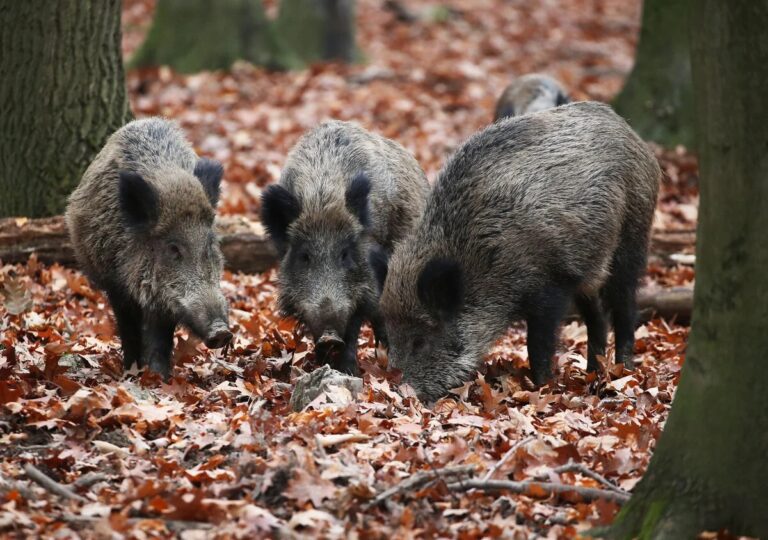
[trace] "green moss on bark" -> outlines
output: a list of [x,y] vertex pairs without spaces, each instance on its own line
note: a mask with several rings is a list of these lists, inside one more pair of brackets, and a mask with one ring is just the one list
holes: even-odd
[[42,217],[59,214],[64,210],[68,195],[77,184],[83,172],[110,134],[130,118],[121,53],[120,0],[35,2],[0,0],[0,72],[4,80],[0,86],[0,216]]
[[245,60],[256,64],[279,68],[292,67],[291,59],[281,49],[273,29],[267,20],[260,0],[158,0],[153,23],[145,41],[131,61],[131,66],[168,65],[178,71],[188,73],[204,70],[227,69],[237,60]]
[[641,30],[634,67],[621,92],[613,104],[618,113],[625,117],[637,132],[646,139],[655,141],[666,146],[681,144],[692,146],[694,138],[693,94],[690,70],[688,8],[688,0],[644,0]]

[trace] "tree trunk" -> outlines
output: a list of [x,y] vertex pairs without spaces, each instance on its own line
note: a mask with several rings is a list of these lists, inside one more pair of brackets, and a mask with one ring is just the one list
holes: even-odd
[[347,62],[353,62],[356,56],[355,41],[355,31],[354,0],[281,0],[279,14],[276,23],[277,31],[283,42],[304,65],[321,60],[339,60]]
[[67,198],[91,160],[102,147],[107,137],[129,119],[130,112],[126,94],[121,53],[121,2],[117,0],[86,2],[81,0],[35,1],[0,0],[0,73],[3,80],[0,86],[0,216],[26,216],[35,217],[59,214],[64,210]]
[[627,119],[634,129],[644,138],[669,147],[680,143],[690,147],[694,141],[693,93],[690,71],[690,57],[689,53],[687,0],[644,0],[641,30],[634,68],[614,104],[616,111]]
[[255,64],[278,68],[291,67],[297,63],[280,50],[273,28],[268,22],[260,0],[158,0],[153,22],[145,41],[131,62],[132,66],[167,65],[178,71],[189,73],[204,70],[228,69],[236,60],[245,60]]
[[768,467],[765,462],[768,451],[768,330],[768,246],[765,239],[768,228],[768,131],[765,92],[768,82],[768,2],[744,0],[691,2],[693,80],[696,94],[701,187],[694,314],[687,358],[670,415],[646,474],[609,532],[612,538],[692,538],[701,531],[727,529],[733,534],[768,538]]

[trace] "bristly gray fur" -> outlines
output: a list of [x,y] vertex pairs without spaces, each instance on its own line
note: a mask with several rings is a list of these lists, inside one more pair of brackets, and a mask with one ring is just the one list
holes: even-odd
[[[335,333],[344,340],[346,347],[341,369],[355,373],[355,356],[357,337],[361,322],[366,319],[376,324],[378,317],[378,287],[369,262],[369,253],[379,247],[389,254],[412,228],[423,210],[429,188],[425,175],[412,155],[398,144],[349,122],[327,121],[308,132],[300,139],[288,155],[279,184],[296,199],[301,211],[287,228],[287,248],[282,256],[279,273],[279,303],[283,312],[297,317],[309,327],[316,340],[325,332]],[[356,178],[366,178],[370,185],[363,221],[348,206],[349,190]],[[379,338],[383,329],[379,327],[376,332]]]
[[568,93],[559,81],[548,75],[537,73],[523,75],[505,88],[498,101],[495,109],[494,120],[536,112],[569,103],[570,99]]
[[[657,161],[646,145],[609,106],[593,102],[582,102],[500,121],[475,134],[458,149],[443,168],[427,202],[426,210],[415,230],[393,254],[380,303],[388,334],[390,365],[403,371],[404,378],[424,399],[435,399],[472,378],[484,354],[514,320],[530,317],[549,288],[593,298],[612,280],[627,279],[634,299],[635,271],[642,272],[661,173]],[[456,261],[464,276],[463,305],[454,318],[442,321],[421,304],[416,285],[428,262],[434,259]],[[628,276],[612,276],[613,267],[625,261]]]
[[[204,339],[211,324],[226,325],[227,304],[220,290],[223,261],[212,225],[215,214],[214,201],[210,200],[194,171],[199,159],[175,122],[159,118],[150,118],[131,122],[114,133],[86,171],[79,185],[70,197],[66,217],[73,245],[81,268],[94,283],[108,293],[120,325],[126,324],[121,311],[136,314],[137,321],[146,323],[149,312],[170,324],[183,322]],[[141,176],[155,193],[158,204],[156,218],[146,230],[133,227],[127,222],[120,200],[120,175],[124,171]],[[132,337],[141,342],[140,334]]]

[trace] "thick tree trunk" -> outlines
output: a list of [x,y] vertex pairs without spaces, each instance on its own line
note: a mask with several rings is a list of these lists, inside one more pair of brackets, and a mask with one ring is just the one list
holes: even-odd
[[132,66],[168,65],[181,72],[195,72],[203,70],[227,69],[237,60],[245,60],[253,63],[278,68],[291,67],[296,63],[280,50],[274,30],[268,22],[260,0],[158,0],[152,26],[145,41],[131,62]]
[[37,217],[61,213],[65,207],[67,196],[77,184],[83,172],[110,134],[129,120],[130,112],[126,96],[121,50],[121,0],[104,0],[85,2],[81,0],[35,1],[0,0],[0,183],[0,216],[24,216]]
[[646,139],[655,141],[666,146],[673,146],[677,144],[692,145],[694,132],[693,102],[689,52],[687,4],[689,0],[644,0],[641,31],[634,68],[614,104],[615,109]]
[[691,538],[701,531],[727,528],[733,534],[768,538],[768,465],[768,371],[765,366],[768,355],[768,246],[765,235],[768,230],[768,131],[765,92],[768,80],[768,2],[762,0],[706,0],[691,3],[693,80],[696,93],[701,182],[695,299],[689,350],[670,416],[646,474],[611,529],[611,538]]
[[355,31],[354,0],[281,0],[276,28],[283,42],[296,56],[302,63],[307,64],[320,60],[339,60],[352,63],[355,59]]

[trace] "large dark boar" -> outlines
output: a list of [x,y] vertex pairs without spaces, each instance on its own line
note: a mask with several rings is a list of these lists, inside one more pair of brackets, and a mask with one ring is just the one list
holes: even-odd
[[506,88],[498,100],[495,111],[494,122],[503,118],[517,116],[559,106],[571,102],[570,97],[559,81],[547,75],[535,73],[518,78]]
[[514,320],[527,320],[527,345],[534,383],[542,384],[551,377],[550,363],[555,349],[557,328],[570,301],[574,299],[588,326],[588,368],[597,368],[596,356],[605,352],[607,330],[602,304],[611,311],[615,330],[617,359],[632,367],[636,285],[645,265],[648,240],[661,172],[653,154],[627,124],[606,105],[584,102],[501,121],[470,138],[445,165],[431,194],[424,215],[414,232],[393,254],[380,303],[389,338],[389,360],[424,399],[432,400],[473,377],[485,352]]
[[308,327],[315,340],[320,358],[349,373],[357,373],[356,352],[358,335],[363,320],[370,320],[378,339],[383,338],[383,327],[379,324],[377,279],[373,274],[370,259],[384,261],[401,240],[412,228],[423,210],[428,190],[426,178],[415,159],[400,145],[350,123],[329,120],[303,136],[288,155],[279,184],[271,186],[264,192],[262,200],[262,220],[281,257],[279,273],[279,306],[284,314],[295,316]]
[[178,323],[183,324],[213,348],[223,347],[233,337],[228,328],[228,307],[220,289],[222,260],[213,226],[223,170],[218,162],[198,158],[181,131],[174,123],[158,118],[132,121],[114,133],[86,171],[79,185],[70,197],[66,217],[73,245],[82,269],[95,284],[106,292],[116,317],[126,368],[137,362],[167,377],[170,373],[174,330]]

